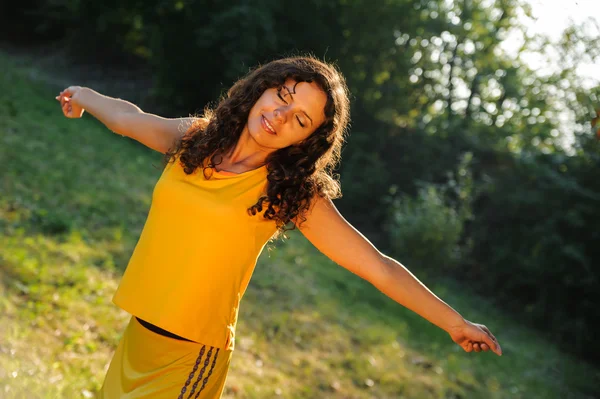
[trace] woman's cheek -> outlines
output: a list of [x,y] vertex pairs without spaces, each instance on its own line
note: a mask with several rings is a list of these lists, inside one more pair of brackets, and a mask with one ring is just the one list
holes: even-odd
[[255,135],[260,135],[262,132],[262,127],[260,123],[260,117],[261,116],[250,119],[248,125],[249,131]]

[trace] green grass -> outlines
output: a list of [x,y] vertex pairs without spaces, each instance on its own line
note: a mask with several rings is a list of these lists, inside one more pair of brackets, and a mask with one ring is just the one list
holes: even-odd
[[[107,365],[129,316],[109,302],[136,242],[148,212],[152,188],[160,174],[160,155],[131,140],[111,133],[90,117],[71,121],[63,117],[54,98],[57,91],[38,76],[43,73],[0,53],[0,276],[0,398],[61,398],[90,397],[101,385]],[[224,398],[512,398],[591,398],[598,394],[599,371],[561,352],[533,332],[522,327],[456,282],[448,281],[424,281],[432,290],[471,321],[486,324],[498,338],[505,354],[501,357],[489,353],[466,353],[441,330],[384,296],[375,288],[328,260],[308,243],[300,233],[292,233],[290,241],[262,254],[241,307],[236,346]]]

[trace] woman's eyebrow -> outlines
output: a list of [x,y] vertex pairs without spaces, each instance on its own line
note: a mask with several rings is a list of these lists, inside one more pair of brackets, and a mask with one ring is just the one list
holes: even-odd
[[[285,87],[288,92],[293,101],[293,95],[291,94],[295,94],[295,89],[297,84],[301,82],[296,82],[292,90],[290,90],[287,86],[283,85],[283,87]],[[312,119],[306,112],[307,111],[302,110],[302,113],[310,120],[311,124],[311,126],[315,124],[314,123]]]

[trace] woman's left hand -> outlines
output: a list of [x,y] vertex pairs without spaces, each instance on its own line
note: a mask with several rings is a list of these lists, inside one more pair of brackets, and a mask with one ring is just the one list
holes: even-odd
[[502,350],[498,342],[494,336],[485,325],[473,323],[464,319],[464,323],[458,326],[452,327],[447,331],[454,342],[461,346],[467,353],[473,351],[478,352],[491,350],[495,353],[500,356],[502,355]]

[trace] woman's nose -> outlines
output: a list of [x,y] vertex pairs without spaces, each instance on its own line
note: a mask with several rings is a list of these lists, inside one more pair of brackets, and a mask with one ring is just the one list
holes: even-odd
[[274,117],[277,122],[281,124],[285,123],[286,119],[286,111],[279,108],[278,108],[274,110]]

